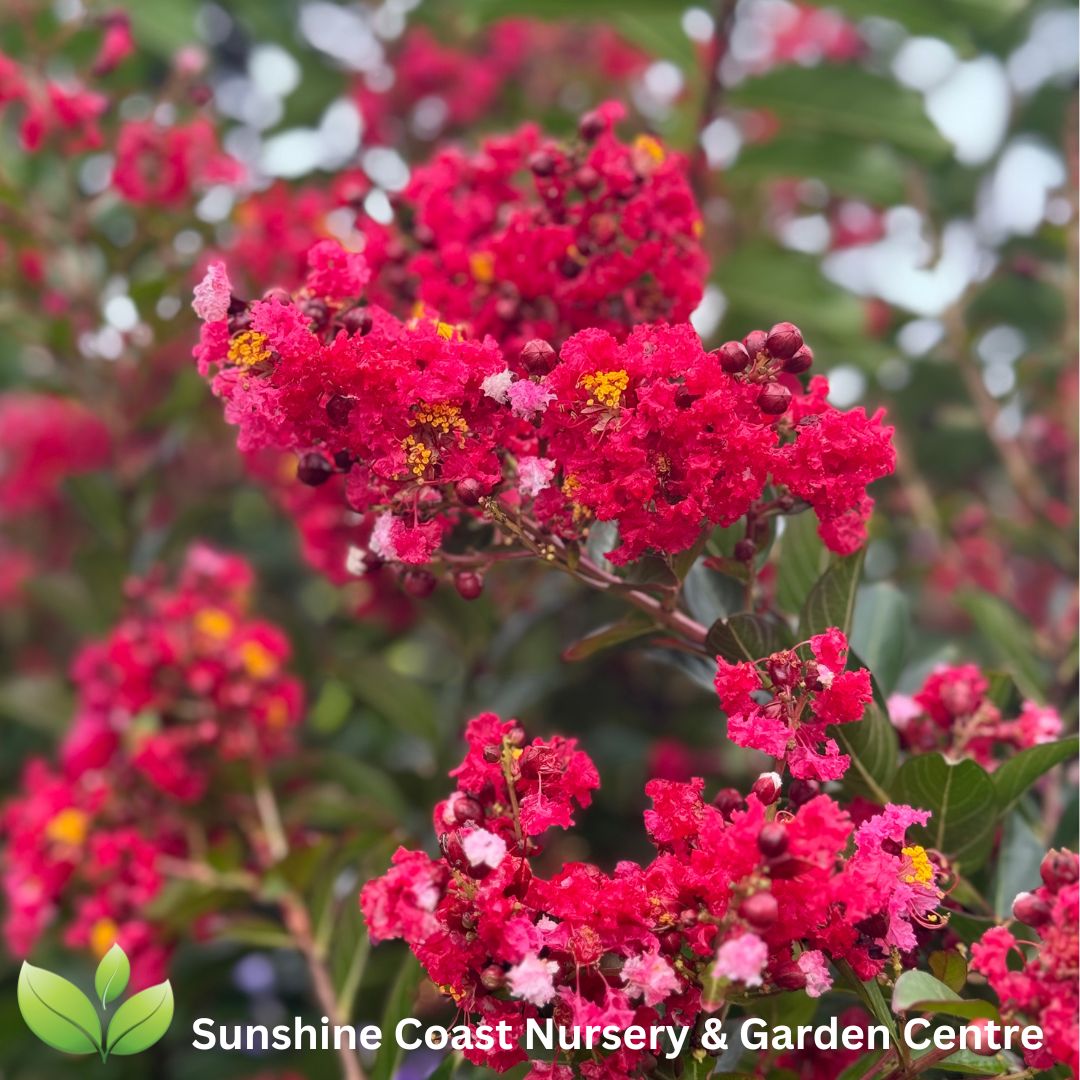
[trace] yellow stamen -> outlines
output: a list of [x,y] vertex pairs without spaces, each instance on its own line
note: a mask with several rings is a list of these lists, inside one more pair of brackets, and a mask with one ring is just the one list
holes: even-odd
[[266,715],[266,719],[268,726],[274,729],[280,729],[286,726],[289,718],[289,710],[285,701],[281,698],[275,698],[268,704]]
[[81,845],[85,839],[89,824],[89,815],[85,812],[76,808],[66,808],[58,813],[47,823],[45,831],[48,838],[55,842],[76,846]]
[[244,331],[231,338],[228,354],[228,359],[232,364],[244,367],[252,367],[268,359],[271,355],[271,350],[268,345],[268,339],[266,335],[255,331]]
[[912,884],[916,882],[925,884],[934,881],[934,868],[924,848],[918,845],[902,848],[902,854],[910,860],[911,866],[903,876],[905,883]]
[[494,279],[494,254],[488,251],[479,251],[471,254],[469,258],[470,271],[474,280],[482,284],[490,284]]
[[93,924],[90,933],[90,947],[94,955],[99,959],[103,957],[116,942],[119,930],[118,925],[111,919],[106,917],[98,920]]
[[610,408],[617,408],[620,403],[622,394],[627,390],[629,379],[628,374],[624,369],[614,371],[600,371],[582,376],[578,384],[591,394],[587,404],[591,405],[598,402]]
[[406,461],[410,471],[417,477],[422,477],[431,464],[435,456],[434,451],[410,434],[401,443],[402,449],[406,455]]
[[195,620],[195,628],[199,633],[216,640],[223,640],[230,636],[233,631],[235,624],[233,618],[225,611],[215,608],[205,608],[196,613]]
[[665,159],[666,155],[664,149],[657,139],[651,136],[642,134],[635,139],[634,146],[635,150],[651,159],[653,163],[658,164],[662,163]]
[[267,678],[277,670],[277,660],[264,645],[254,640],[248,640],[240,648],[240,656],[244,669],[252,678],[259,679]]

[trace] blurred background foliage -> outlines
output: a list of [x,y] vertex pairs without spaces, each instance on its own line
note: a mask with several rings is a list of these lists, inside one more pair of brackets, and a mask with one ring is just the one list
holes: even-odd
[[[721,0],[713,6],[646,0],[386,0],[383,4],[282,0],[129,0],[138,53],[104,83],[131,87],[119,109],[134,118],[165,102],[177,52],[198,42],[210,58],[204,81],[223,120],[223,146],[246,163],[257,184],[323,185],[342,167],[360,167],[375,185],[365,204],[376,215],[436,142],[503,130],[526,119],[569,133],[583,110],[610,96],[629,99],[633,125],[654,130],[687,154],[703,205],[714,272],[695,324],[710,345],[785,318],[800,325],[839,405],[887,405],[902,456],[896,477],[879,485],[853,641],[888,691],[915,689],[935,662],[971,659],[1009,672],[1024,695],[1054,704],[1076,726],[1076,7],[1051,0],[834,0],[822,11],[777,0]],[[566,663],[562,652],[605,620],[604,603],[545,570],[497,569],[477,603],[442,588],[426,603],[364,604],[362,580],[337,589],[304,563],[290,520],[244,470],[229,432],[187,358],[196,331],[187,300],[205,253],[226,246],[240,206],[233,191],[211,187],[190,211],[127,205],[108,191],[109,148],[77,158],[23,154],[10,130],[0,142],[0,387],[78,395],[118,436],[111,468],[68,479],[61,505],[47,519],[3,520],[5,545],[45,557],[0,612],[0,706],[5,742],[0,781],[10,791],[27,757],[49,752],[71,717],[66,668],[78,644],[116,621],[125,581],[201,537],[249,556],[259,572],[258,609],[289,630],[311,702],[302,767],[320,761],[329,774],[323,803],[296,810],[357,829],[370,843],[366,873],[380,869],[395,839],[427,840],[429,808],[445,791],[465,718],[487,709],[521,717],[533,730],[576,732],[599,766],[604,784],[583,831],[552,845],[551,860],[634,856],[646,776],[703,772],[715,783],[745,784],[757,771],[725,744],[713,696],[667,658],[629,647]],[[435,89],[385,117],[391,138],[373,142],[356,104],[366,92],[391,86],[398,57],[416,29],[486,65],[493,24],[511,17],[529,17],[536,56],[504,81],[476,119],[460,126]],[[293,955],[247,942],[185,947],[176,962],[180,1031],[194,1015],[276,1017],[302,1011],[303,971]],[[21,1079],[78,1073],[23,1036],[14,1005],[15,964],[5,960],[0,983],[0,1073]],[[78,0],[46,5],[7,0],[0,50],[24,58],[81,14]],[[155,1059],[109,1063],[113,1076],[230,1077],[257,1073],[260,1063],[189,1053],[174,1039]],[[619,80],[600,69],[598,56],[572,49],[580,24],[610,28],[634,57]],[[389,947],[372,955],[356,1015],[376,1019],[403,954]],[[1046,820],[1021,818],[1005,841],[1028,851],[1075,840],[1075,804],[1057,808],[1058,836],[1039,835]],[[76,33],[48,64],[79,66],[94,47]],[[336,1076],[334,1055],[304,1055],[302,1076]],[[707,584],[689,596],[710,617],[726,610]],[[35,280],[19,256],[41,251],[48,271]],[[43,301],[55,290],[71,300],[56,310]]]

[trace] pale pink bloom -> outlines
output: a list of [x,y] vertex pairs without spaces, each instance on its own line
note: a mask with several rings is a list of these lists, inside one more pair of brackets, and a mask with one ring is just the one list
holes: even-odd
[[476,867],[485,865],[493,869],[497,867],[505,856],[507,850],[505,841],[500,837],[482,828],[477,828],[464,835],[462,839],[462,849],[471,866]]
[[214,322],[226,319],[231,299],[231,284],[224,263],[219,261],[210,264],[202,280],[195,288],[192,306],[199,318],[206,322]]
[[656,952],[651,952],[629,958],[624,964],[621,973],[629,997],[634,998],[641,996],[646,1006],[655,1006],[680,987],[680,982],[669,962]]
[[481,382],[481,389],[486,396],[501,404],[505,404],[509,401],[508,393],[513,377],[512,373],[507,369],[500,372],[489,375]]
[[764,941],[753,933],[744,933],[725,942],[719,949],[713,969],[714,977],[723,978],[742,983],[748,988],[762,985],[762,972],[768,958],[768,948]]
[[551,459],[527,456],[518,459],[518,484],[521,494],[527,497],[534,497],[550,486],[555,470],[555,462]]
[[901,731],[905,730],[912,720],[922,715],[922,708],[911,695],[895,693],[888,698],[887,702],[889,717],[894,727]]
[[806,977],[806,992],[809,997],[816,998],[827,992],[833,986],[833,981],[822,952],[818,950],[809,950],[802,953],[796,962],[798,967]]
[[514,997],[528,1002],[538,1007],[547,1006],[555,996],[553,977],[558,971],[558,962],[540,959],[535,953],[524,956],[522,961],[508,970],[506,977],[509,990]]
[[542,384],[526,379],[512,383],[507,390],[507,395],[512,408],[513,414],[529,421],[536,415],[544,412],[550,402],[554,399],[555,395]]

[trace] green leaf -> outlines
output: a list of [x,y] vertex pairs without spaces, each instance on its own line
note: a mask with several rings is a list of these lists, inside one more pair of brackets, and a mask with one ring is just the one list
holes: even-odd
[[998,1075],[1009,1072],[1012,1067],[1001,1054],[993,1057],[984,1057],[967,1050],[961,1050],[942,1061],[938,1067],[944,1071],[979,1076],[989,1076]]
[[106,1055],[127,1056],[141,1052],[158,1042],[167,1032],[174,1014],[174,1001],[171,983],[167,980],[136,994],[121,1004],[109,1025],[107,1036]]
[[787,626],[778,618],[743,612],[726,619],[718,619],[709,629],[706,639],[706,649],[733,663],[749,661],[754,662],[780,650],[790,647],[792,640]]
[[[382,1019],[381,1031],[392,1032],[402,1019],[410,1015],[423,972],[414,956],[409,952],[399,971],[386,1003]],[[396,1040],[390,1039],[383,1042],[369,1075],[370,1080],[391,1080],[404,1052]]]
[[114,943],[101,960],[95,972],[95,992],[104,1007],[121,995],[127,987],[130,976],[130,963],[126,954],[118,943]]
[[429,1075],[428,1080],[450,1080],[462,1063],[463,1055],[461,1052],[453,1052],[446,1056],[435,1070]]
[[599,652],[656,631],[657,626],[647,614],[636,610],[627,614],[623,619],[594,630],[567,647],[562,654],[562,659],[569,662],[577,662],[585,660]]
[[892,999],[892,1010],[897,1013],[914,1011],[931,1014],[943,1014],[969,1019],[979,1017],[997,1020],[999,1016],[997,1008],[989,1002],[977,999],[964,1000],[948,986],[926,972],[911,970],[902,973],[895,983]]
[[996,873],[994,881],[993,904],[995,912],[1002,918],[1010,917],[1013,902],[1020,893],[1034,889],[1041,884],[1040,867],[1046,847],[1019,813],[1012,813],[1005,819],[1000,850],[996,863]]
[[817,581],[807,596],[800,616],[799,637],[805,639],[836,626],[846,635],[850,635],[858,584],[865,556],[865,548],[852,555],[837,559]]
[[795,131],[781,134],[771,140],[746,146],[725,176],[734,185],[743,182],[755,185],[774,178],[798,177],[819,180],[835,193],[867,200],[879,206],[893,206],[904,200],[903,162],[891,147],[837,135],[826,142],[813,133]]
[[967,979],[968,966],[965,958],[956,948],[932,952],[928,958],[931,971],[935,977],[957,993],[965,986]]
[[91,1001],[71,982],[51,972],[24,962],[21,968],[18,983],[17,998],[20,1011],[27,1025],[38,1038],[49,1046],[65,1053],[79,1055],[100,1052],[102,1039],[100,1019]]
[[350,896],[345,902],[332,934],[331,977],[335,989],[340,1015],[350,1017],[370,951],[370,941],[359,905],[355,896]]
[[1080,748],[1080,737],[1072,736],[1059,741],[1035,746],[1022,751],[1006,761],[993,773],[992,778],[998,801],[1000,813],[1005,814],[1013,807],[1036,780],[1056,765],[1076,758]]
[[1023,695],[1040,702],[1044,700],[1042,689],[1046,678],[1044,667],[1037,657],[1031,627],[1015,610],[998,598],[986,593],[966,591],[959,594],[956,599],[959,606],[971,617],[980,633],[985,638],[1014,677]]
[[850,641],[851,647],[873,673],[881,688],[886,694],[893,691],[905,664],[910,645],[911,629],[910,603],[907,597],[894,586],[886,582],[858,587]]
[[266,949],[289,949],[295,945],[293,938],[273,919],[252,915],[244,915],[233,918],[226,918],[216,933],[216,937],[223,940]]
[[682,594],[691,615],[706,626],[710,626],[718,619],[735,614],[744,606],[745,586],[728,575],[712,570],[700,558],[690,569],[685,578]]
[[894,1042],[898,1041],[898,1031],[895,1019],[876,980],[861,981],[846,961],[841,961],[836,964],[845,984],[853,990],[873,1017],[887,1028],[892,1036]]
[[898,738],[895,730],[878,705],[872,702],[868,707],[861,721],[828,727],[828,734],[837,741],[841,751],[849,755],[852,763],[843,780],[844,786],[850,791],[883,805],[889,802],[889,792],[897,772]]
[[998,807],[993,780],[975,761],[965,760],[951,765],[940,753],[929,753],[910,758],[899,770],[893,788],[896,802],[906,803],[931,812],[931,820],[925,828],[915,827],[913,831],[925,845],[956,859],[965,870],[978,869],[989,852],[998,818]]
[[927,116],[921,95],[900,86],[891,79],[874,74],[854,65],[820,65],[813,68],[786,66],[749,80],[729,94],[729,101],[736,106],[770,109],[780,121],[783,129],[830,138],[840,136],[872,144],[883,141],[927,159],[942,159],[951,147]]
[[784,519],[784,528],[780,540],[780,556],[777,567],[777,598],[782,609],[793,614],[799,612],[814,584],[828,567],[829,554],[817,532],[817,517],[808,511]]

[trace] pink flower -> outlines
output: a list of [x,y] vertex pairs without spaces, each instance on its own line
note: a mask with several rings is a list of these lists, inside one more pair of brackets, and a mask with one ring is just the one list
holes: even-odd
[[724,942],[718,950],[712,972],[714,977],[741,983],[748,988],[762,985],[762,973],[768,958],[768,946],[760,937],[751,933],[743,933]]
[[527,498],[534,497],[550,486],[555,470],[555,462],[550,459],[531,456],[524,456],[518,460],[518,490]]
[[820,997],[832,987],[833,981],[822,952],[818,950],[807,950],[800,954],[796,962],[798,968],[806,977],[806,992],[809,997],[814,998]]
[[226,319],[230,303],[232,287],[224,263],[217,261],[209,265],[202,280],[195,288],[192,306],[197,316],[205,322],[214,322]]
[[482,828],[478,828],[465,834],[462,840],[462,847],[470,865],[474,867],[485,866],[493,869],[499,866],[506,855],[507,849],[506,842],[500,837]]
[[542,384],[526,379],[522,379],[511,384],[506,392],[514,415],[526,420],[530,420],[545,411],[549,403],[554,399],[555,395]]
[[554,961],[541,959],[535,954],[528,954],[517,964],[507,970],[506,981],[512,995],[539,1007],[545,1006],[552,1001],[556,993],[553,977],[559,970],[559,964]]
[[645,1005],[654,1007],[680,988],[681,983],[670,963],[655,951],[630,957],[624,964],[621,973],[629,998],[642,997]]
[[363,253],[347,251],[335,240],[322,240],[312,246],[307,255],[308,268],[307,285],[315,294],[329,298],[337,299],[358,297],[371,274]]

